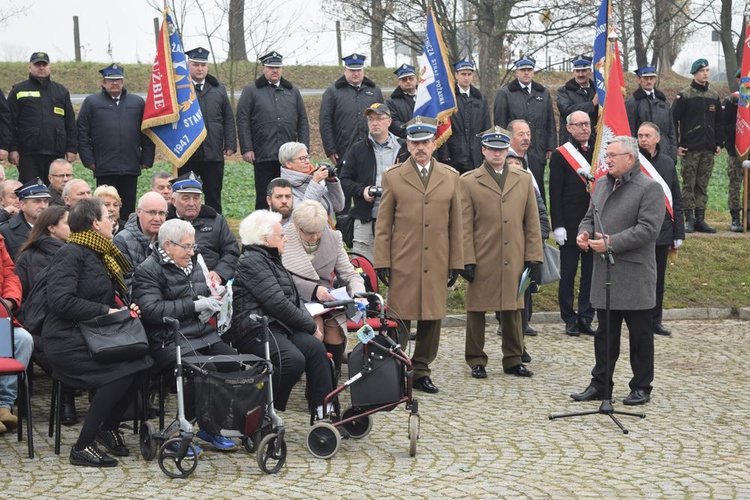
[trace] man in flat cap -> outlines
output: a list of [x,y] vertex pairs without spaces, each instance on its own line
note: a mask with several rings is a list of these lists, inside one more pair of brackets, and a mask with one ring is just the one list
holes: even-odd
[[84,166],[92,170],[97,186],[108,185],[115,187],[122,200],[122,212],[125,217],[134,212],[137,190],[137,183],[142,169],[151,167],[154,161],[155,147],[153,143],[140,129],[145,105],[143,98],[126,90],[124,86],[124,70],[119,64],[112,64],[98,71],[102,76],[101,93],[89,95],[84,101],[78,116],[78,141],[81,160]]
[[28,181],[15,190],[20,206],[18,214],[6,222],[0,225],[0,234],[4,237],[6,246],[11,257],[15,261],[17,252],[26,240],[32,228],[42,211],[48,207],[50,196],[48,188],[40,179],[36,178]]
[[24,183],[39,178],[46,179],[50,163],[57,158],[64,158],[71,162],[75,161],[78,149],[76,122],[69,92],[64,86],[51,80],[50,59],[46,52],[35,52],[30,56],[28,80],[15,84],[8,96],[11,119],[11,140],[8,160],[19,168],[19,180]]
[[690,71],[693,76],[693,80],[690,85],[679,92],[672,106],[672,112],[675,124],[677,141],[677,153],[682,159],[681,169],[682,179],[682,198],[685,217],[685,233],[697,232],[713,233],[717,231],[704,220],[708,196],[708,186],[714,166],[714,157],[719,154],[723,143],[723,128],[721,103],[718,93],[709,86],[709,66],[707,60],[700,58],[693,63]]
[[383,189],[375,230],[375,266],[379,278],[388,288],[388,306],[402,318],[408,332],[412,320],[417,320],[416,341],[412,357],[414,377],[413,388],[429,393],[439,392],[430,377],[431,371],[429,366],[436,358],[439,346],[441,321],[446,313],[447,286],[452,286],[463,267],[461,208],[458,186],[458,173],[452,168],[436,161],[431,157],[435,150],[436,119],[418,116],[407,124],[407,146],[411,155],[408,160],[385,170],[382,175]]
[[557,146],[557,132],[551,96],[548,90],[539,83],[533,80],[536,62],[531,56],[523,56],[514,63],[515,73],[515,79],[497,91],[494,107],[494,124],[506,129],[509,122],[515,119],[525,119],[529,124],[534,138],[531,147],[537,155],[547,161]]
[[241,153],[246,162],[253,163],[256,195],[255,209],[269,209],[266,199],[267,188],[270,181],[280,176],[280,166],[278,155],[280,146],[288,142],[299,142],[309,147],[310,140],[308,119],[305,106],[298,88],[282,77],[283,71],[283,56],[274,50],[260,58],[263,68],[263,75],[243,89],[237,108],[237,121]]
[[237,147],[237,136],[234,118],[234,113],[225,88],[213,75],[209,74],[208,61],[209,51],[200,47],[185,52],[189,63],[189,70],[206,128],[206,138],[185,164],[178,171],[179,176],[193,171],[202,178],[206,204],[221,214],[222,210],[221,196],[222,192],[225,157],[233,155]]
[[[728,193],[728,204],[731,217],[730,232],[743,232],[742,220],[740,213],[743,207],[740,197],[744,176],[744,170],[742,166],[742,160],[738,155],[736,148],[736,134],[737,112],[739,97],[739,92],[735,91],[724,100],[723,120],[724,132],[724,146],[727,152],[727,172],[729,180]],[[741,68],[736,71],[735,77],[739,86],[742,73]],[[750,231],[750,217],[745,217],[746,228]],[[748,206],[744,209],[749,211]]]
[[574,111],[582,111],[588,114],[594,130],[598,121],[599,104],[598,97],[592,77],[592,57],[580,54],[571,60],[573,68],[573,78],[568,81],[557,92],[557,105],[559,112],[560,129],[559,134],[559,144],[563,144],[569,140],[569,134],[565,125],[567,116]]
[[398,85],[386,102],[391,115],[391,124],[389,129],[391,133],[400,138],[405,139],[406,136],[405,125],[413,116],[413,112],[416,100],[418,82],[414,66],[404,63],[393,72],[398,78]]
[[522,274],[528,266],[537,267],[543,259],[540,223],[535,187],[530,173],[524,170],[508,167],[506,160],[510,139],[508,131],[497,126],[480,134],[484,161],[478,168],[461,176],[459,182],[462,206],[464,269],[461,274],[469,282],[466,294],[467,325],[465,343],[465,359],[474,378],[486,378],[487,355],[484,350],[486,311],[501,311],[502,333],[503,369],[505,373],[521,377],[529,377],[534,374],[521,362],[524,349],[522,321],[525,294],[518,294]]
[[454,76],[456,81],[455,90],[457,106],[457,111],[451,118],[452,133],[444,145],[440,148],[438,158],[458,170],[460,174],[476,168],[482,163],[481,142],[479,135],[491,125],[489,107],[485,96],[472,84],[476,69],[475,64],[466,58],[454,64]]
[[659,127],[661,138],[661,154],[668,156],[676,162],[677,158],[677,148],[675,126],[670,105],[664,93],[655,88],[658,81],[657,71],[654,67],[646,66],[635,70],[638,87],[625,102],[625,105],[632,136],[636,137],[642,123],[647,122],[655,124]]

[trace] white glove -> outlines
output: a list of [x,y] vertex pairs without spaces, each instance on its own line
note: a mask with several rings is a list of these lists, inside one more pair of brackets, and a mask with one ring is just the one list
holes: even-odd
[[201,312],[200,312],[198,316],[201,323],[207,323],[211,318],[216,313],[210,310],[205,310]]
[[681,246],[683,242],[683,240],[679,239],[673,241],[673,246],[675,249],[679,249]]
[[211,312],[212,314],[219,311],[221,307],[221,303],[219,297],[210,296],[208,297],[200,297],[194,301],[195,312],[200,313],[207,311]]
[[565,242],[567,239],[567,232],[565,228],[563,227],[559,227],[554,229],[554,236],[557,243],[562,246]]

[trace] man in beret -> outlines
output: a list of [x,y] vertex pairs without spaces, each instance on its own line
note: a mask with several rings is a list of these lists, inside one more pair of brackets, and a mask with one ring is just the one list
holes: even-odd
[[408,332],[412,320],[417,320],[416,340],[412,357],[414,388],[429,393],[439,392],[430,377],[431,371],[429,366],[436,358],[439,345],[441,321],[446,313],[447,288],[453,285],[463,267],[461,208],[458,186],[458,173],[452,168],[432,159],[436,146],[437,119],[418,116],[407,123],[407,147],[411,156],[404,162],[386,169],[382,174],[383,190],[375,230],[375,267],[380,280],[388,287],[388,306],[402,318]]
[[26,240],[32,228],[42,211],[48,207],[50,196],[48,188],[40,179],[36,178],[27,182],[15,190],[20,204],[19,212],[7,222],[0,224],[0,234],[4,237],[6,247],[11,257],[15,262],[17,252]]
[[208,63],[209,51],[200,47],[185,52],[188,59],[188,67],[206,128],[206,138],[188,160],[178,171],[179,176],[192,171],[202,178],[206,204],[218,212],[222,212],[221,194],[222,192],[225,157],[233,155],[237,147],[237,137],[233,111],[224,85],[219,82],[217,78],[209,73]]
[[81,160],[85,167],[92,170],[97,186],[108,185],[115,187],[122,200],[122,212],[125,217],[134,212],[137,192],[137,183],[142,169],[149,168],[153,165],[155,153],[154,143],[140,130],[145,104],[143,98],[126,90],[124,86],[124,69],[115,63],[99,70],[102,77],[101,92],[88,96],[84,101],[78,116],[78,141]]
[[723,128],[721,103],[718,93],[709,86],[709,65],[706,59],[701,58],[695,61],[690,69],[694,79],[689,86],[679,92],[672,106],[672,112],[675,124],[677,141],[677,153],[682,159],[681,171],[682,177],[682,198],[685,217],[685,233],[695,232],[716,233],[715,229],[705,222],[705,213],[708,196],[708,186],[714,166],[714,157],[719,154],[723,143]]
[[625,105],[632,136],[636,137],[641,124],[647,122],[656,124],[661,132],[661,154],[670,157],[676,162],[677,158],[677,148],[675,126],[670,105],[664,93],[657,89],[658,76],[655,68],[648,66],[637,69],[635,72],[639,88],[625,101]]
[[39,178],[46,179],[50,163],[57,158],[64,158],[71,162],[75,161],[78,148],[75,116],[68,90],[62,85],[51,80],[50,57],[44,52],[34,52],[30,58],[28,79],[15,85],[7,96],[11,119],[11,140],[8,160],[19,168],[19,181],[24,183]]
[[261,57],[263,75],[243,89],[237,108],[237,122],[241,152],[244,160],[253,164],[256,196],[255,209],[269,209],[266,199],[267,187],[270,181],[280,176],[280,165],[278,154],[280,146],[288,142],[300,142],[309,147],[310,140],[308,119],[305,106],[298,88],[283,77],[283,56],[277,52],[273,51]]
[[[724,146],[727,152],[727,172],[729,180],[728,195],[728,205],[731,216],[730,232],[743,232],[742,221],[740,214],[743,207],[740,196],[744,177],[744,172],[741,159],[738,155],[736,148],[736,127],[739,92],[737,91],[729,95],[724,101],[723,121],[724,131]],[[740,67],[735,74],[738,85],[742,76]],[[746,217],[745,221],[747,229],[750,230],[750,217]]]
[[439,159],[443,162],[452,166],[461,174],[478,167],[482,162],[481,140],[478,136],[491,125],[489,107],[485,96],[472,84],[476,68],[475,64],[466,57],[454,65],[455,88],[457,111],[451,118],[452,133],[444,145],[439,150]]
[[413,116],[413,112],[416,100],[418,82],[414,66],[404,63],[393,73],[398,77],[397,87],[386,101],[391,117],[391,124],[389,129],[391,133],[400,138],[405,139],[406,136],[405,125]]
[[599,105],[598,95],[592,77],[592,58],[581,53],[571,60],[573,68],[573,78],[566,82],[558,91],[556,100],[559,113],[560,128],[559,133],[559,144],[563,144],[569,140],[569,134],[565,125],[567,116],[574,111],[582,111],[588,114],[594,130],[598,119]]

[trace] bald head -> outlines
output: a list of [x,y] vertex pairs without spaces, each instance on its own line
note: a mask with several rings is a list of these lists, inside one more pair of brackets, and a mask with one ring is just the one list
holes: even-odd
[[166,219],[167,207],[167,203],[161,194],[151,191],[144,194],[139,200],[136,212],[141,230],[147,236],[151,238],[155,237],[158,233],[160,228]]

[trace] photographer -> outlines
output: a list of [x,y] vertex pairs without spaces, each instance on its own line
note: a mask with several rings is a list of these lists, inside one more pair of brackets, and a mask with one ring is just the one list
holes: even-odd
[[316,200],[324,206],[331,221],[335,214],[344,208],[344,194],[341,184],[336,176],[333,166],[325,162],[321,162],[316,168],[310,161],[310,156],[307,148],[304,144],[296,142],[289,142],[282,145],[279,150],[279,161],[282,167],[281,172],[281,178],[291,182],[294,198],[294,206],[305,200]]
[[354,205],[348,214],[355,219],[353,251],[365,256],[373,263],[374,256],[374,222],[377,217],[379,202],[382,191],[381,182],[382,172],[392,165],[403,162],[409,155],[405,142],[388,131],[392,121],[390,110],[384,104],[376,103],[364,111],[368,125],[369,133],[367,138],[356,142],[348,149],[342,160],[340,175],[344,190],[354,201]]

